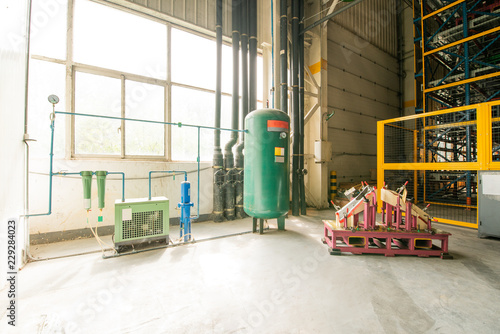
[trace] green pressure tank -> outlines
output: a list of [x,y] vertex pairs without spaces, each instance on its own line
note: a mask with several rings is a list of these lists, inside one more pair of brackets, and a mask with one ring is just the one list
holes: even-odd
[[290,118],[286,113],[275,109],[261,109],[252,112],[245,117],[245,135],[244,184],[244,211],[249,215],[255,218],[268,219],[277,218],[287,213],[289,209],[289,131]]

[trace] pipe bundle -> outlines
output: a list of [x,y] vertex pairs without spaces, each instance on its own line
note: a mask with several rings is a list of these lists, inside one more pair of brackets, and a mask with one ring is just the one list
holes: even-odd
[[[233,76],[231,129],[244,129],[244,119],[249,112],[255,110],[257,106],[257,27],[257,1],[239,0],[232,0],[232,34]],[[237,218],[242,218],[246,216],[243,210],[243,193],[244,139],[243,132],[239,139],[239,143],[236,147],[236,155],[233,155],[233,150],[238,141],[238,132],[232,132],[230,140],[226,143],[223,156],[220,144],[220,131],[216,131],[214,141],[214,152],[213,163],[214,167],[213,220],[219,222],[225,219],[230,220]],[[222,0],[217,0],[216,9],[217,74],[216,91],[216,108],[215,127],[220,128],[221,108],[222,34]],[[239,111],[239,102],[240,43],[241,45],[241,56],[242,90],[241,95],[242,107]]]

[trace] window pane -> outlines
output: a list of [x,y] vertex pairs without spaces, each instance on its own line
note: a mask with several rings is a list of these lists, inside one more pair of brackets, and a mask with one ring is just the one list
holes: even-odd
[[[164,121],[164,107],[165,103],[164,92],[164,87],[133,81],[127,80],[125,84],[125,107],[126,117],[140,119],[158,121]],[[125,125],[126,130],[125,135],[125,151],[126,155],[145,155],[164,156],[164,130],[165,126],[160,124],[151,124],[131,121],[127,121]]]
[[171,37],[172,41],[171,45],[172,49],[171,53],[172,61],[172,81],[180,83],[215,90],[216,78],[216,46],[215,41],[211,40],[189,33],[176,29],[172,29]]
[[[232,118],[232,97],[228,96],[222,96],[221,103],[221,128],[225,128],[227,129],[231,128]],[[226,144],[230,139],[232,131],[221,131],[221,148],[223,152]],[[213,152],[213,139],[212,140],[212,150],[210,151],[211,155]],[[240,100],[240,112],[241,110],[241,98]],[[215,113],[215,109],[211,112]],[[211,126],[215,126],[213,122]],[[211,136],[213,137],[213,131]],[[212,160],[212,154],[210,160]]]
[[[30,142],[30,158],[40,157],[47,158],[50,151],[50,121],[49,117],[52,110],[52,106],[47,99],[49,95],[54,94],[58,96],[60,100],[56,107],[55,111],[65,111],[65,83],[66,69],[64,65],[38,60],[30,60],[29,72],[28,131],[31,138],[36,139],[36,141]],[[54,153],[56,157],[64,157],[65,141],[65,117],[62,115],[57,115],[55,123]]]
[[66,59],[66,42],[67,20],[67,9],[68,5],[66,0],[33,0],[32,4],[30,42],[31,53],[37,55],[56,58],[62,60]]
[[267,101],[262,101],[263,97],[263,57],[258,55],[257,60],[257,100],[264,102],[264,106],[266,102]]
[[[172,122],[176,123],[180,122],[193,125],[214,126],[215,116],[215,94],[173,86],[172,89]],[[171,126],[171,136],[172,160],[183,161],[196,161],[197,153],[197,128],[192,128]],[[213,151],[214,130],[202,129],[200,133],[200,153],[202,161],[212,161]],[[229,128],[231,123],[231,98],[226,96],[222,96],[221,107],[221,127],[225,128]],[[226,131],[221,131],[221,144],[222,150],[230,137],[230,132]]]
[[[77,71],[75,79],[75,112],[79,113],[103,115],[117,117],[121,117],[121,80],[107,77],[78,72]],[[121,151],[121,138],[120,131],[121,121],[108,119],[79,116],[75,116],[75,154],[93,154],[120,155]]]
[[74,57],[76,62],[142,75],[163,79],[166,79],[166,25],[112,8],[85,0],[77,0],[75,4],[74,29]]

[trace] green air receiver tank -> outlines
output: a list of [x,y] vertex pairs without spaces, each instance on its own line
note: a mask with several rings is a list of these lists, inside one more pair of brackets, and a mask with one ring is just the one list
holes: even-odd
[[290,119],[288,115],[280,110],[272,109],[262,109],[251,112],[245,119],[245,145],[244,174],[244,211],[249,215],[255,218],[268,219],[277,218],[287,213],[289,209],[289,128]]

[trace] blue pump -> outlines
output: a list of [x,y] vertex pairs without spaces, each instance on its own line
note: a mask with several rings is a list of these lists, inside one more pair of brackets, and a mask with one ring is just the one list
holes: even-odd
[[181,209],[180,228],[180,238],[184,237],[184,243],[192,239],[191,234],[191,216],[190,212],[191,208],[194,204],[190,200],[190,182],[186,180],[181,183],[181,202],[177,206]]

